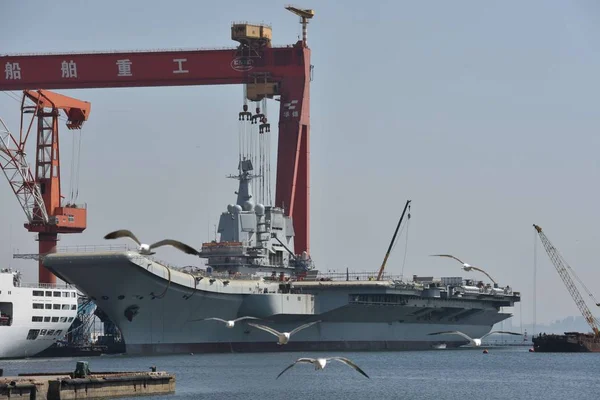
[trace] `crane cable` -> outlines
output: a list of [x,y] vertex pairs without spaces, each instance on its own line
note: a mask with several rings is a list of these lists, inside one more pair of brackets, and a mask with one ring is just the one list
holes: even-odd
[[[271,137],[270,128],[264,133],[265,137],[265,175],[266,175],[264,179],[266,190],[265,189],[266,201],[267,204],[273,204],[271,189]],[[263,101],[263,113],[267,119],[267,101],[266,97]]]
[[405,265],[406,261],[408,245],[409,229],[410,222],[411,218],[410,209],[410,204],[409,207],[409,212],[407,216],[407,222],[406,227],[407,225],[406,232],[405,243],[405,247],[403,261],[401,272],[401,281],[403,278]]
[[73,200],[73,204],[77,201],[79,192],[80,172],[81,168],[80,164],[81,152],[81,146],[83,135],[83,126],[78,131],[78,133],[74,133],[74,137],[78,135],[78,147],[77,151],[76,170],[71,170],[71,174],[76,176],[74,181],[75,187],[75,196]]
[[600,304],[593,294],[587,287],[583,281],[579,278],[574,269],[573,270],[567,262],[566,265],[569,270],[570,270],[573,276],[581,285],[588,295],[593,301],[595,305],[600,307]]

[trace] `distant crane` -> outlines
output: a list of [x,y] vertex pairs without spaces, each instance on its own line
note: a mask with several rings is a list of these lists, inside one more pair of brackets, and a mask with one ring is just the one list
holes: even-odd
[[[591,328],[595,337],[600,337],[600,330],[598,322],[591,312],[574,283],[569,274],[568,269],[574,272],[564,259],[562,257],[543,232],[541,227],[534,224],[533,226],[536,230],[545,249],[548,255],[580,311]],[[590,291],[586,288],[584,284],[580,281],[590,296],[594,298]],[[595,305],[599,305],[597,301]]]
[[411,200],[407,200],[399,221],[396,228],[387,251],[385,255],[381,266],[378,272],[377,279],[378,282],[382,278],[387,261],[392,250],[400,227],[407,209],[409,210],[408,218],[410,219],[410,206]]
[[[24,226],[30,232],[38,232],[39,252],[39,283],[48,284],[56,284],[56,277],[43,266],[43,255],[55,252],[59,233],[82,233],[86,228],[86,206],[71,204],[63,204],[60,183],[60,160],[58,126],[60,109],[67,115],[67,129],[80,129],[84,122],[88,119],[91,107],[90,103],[45,90],[24,90],[21,105],[21,122],[19,138],[14,137],[1,119],[0,122],[0,166],[27,217],[27,222]],[[36,164],[34,177],[26,160],[26,142],[37,118]],[[26,123],[25,114],[31,114],[31,121]],[[26,100],[30,100],[34,105],[26,104]]]

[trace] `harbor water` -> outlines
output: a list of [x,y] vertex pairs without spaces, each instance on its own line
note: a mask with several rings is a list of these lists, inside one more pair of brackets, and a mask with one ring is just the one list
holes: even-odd
[[[149,371],[154,364],[159,370],[176,374],[176,393],[172,395],[144,397],[150,399],[267,399],[334,399],[338,400],[379,399],[477,399],[496,400],[517,399],[572,400],[597,398],[600,388],[597,372],[600,368],[600,356],[590,353],[529,353],[527,347],[488,347],[489,354],[482,354],[483,348],[470,349],[394,352],[317,353],[199,354],[136,357],[123,355],[77,358],[6,360],[0,361],[5,376],[28,372],[61,372],[74,370],[76,361],[88,360],[91,371]],[[320,357],[341,356],[350,358],[369,375],[369,380],[342,363],[331,361],[323,371],[315,371],[312,365],[300,364],[289,370],[278,379],[277,375],[299,357]]]

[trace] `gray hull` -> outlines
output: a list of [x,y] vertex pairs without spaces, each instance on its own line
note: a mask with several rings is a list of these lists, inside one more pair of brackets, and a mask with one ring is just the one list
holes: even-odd
[[[98,305],[121,330],[129,354],[164,354],[198,352],[244,352],[324,350],[405,350],[430,349],[442,342],[451,348],[468,343],[458,335],[429,336],[433,332],[459,330],[472,337],[480,337],[489,332],[494,324],[512,316],[498,311],[498,304],[509,306],[510,300],[489,301],[473,299],[447,299],[419,297],[409,291],[396,288],[389,282],[349,282],[338,284],[299,284],[294,293],[281,293],[279,283],[260,280],[212,280],[207,277],[200,280],[189,274],[165,266],[133,252],[112,253],[55,254],[45,257],[45,265],[60,278],[75,285]],[[230,320],[247,315],[262,318],[259,322],[280,331],[290,331],[302,323],[318,320],[322,322],[294,334],[288,344],[280,346],[273,335],[249,326],[243,320],[230,329],[218,321],[194,321],[210,317],[217,317]]]

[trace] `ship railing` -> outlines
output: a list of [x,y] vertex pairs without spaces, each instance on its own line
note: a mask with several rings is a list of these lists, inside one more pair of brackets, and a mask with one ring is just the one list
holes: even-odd
[[80,204],[72,203],[67,203],[69,202],[62,203],[61,201],[61,207],[68,208],[83,209],[87,209],[87,203],[78,203]]
[[108,252],[137,251],[137,248],[124,244],[116,244],[114,245],[73,245],[58,247],[57,249],[57,253],[81,253],[104,252]]
[[183,272],[187,272],[192,275],[204,278],[213,278],[221,280],[255,280],[260,281],[263,277],[253,274],[244,274],[236,273],[232,274],[224,273],[214,273],[216,272],[208,273],[204,270],[188,271],[181,271]]
[[[313,280],[321,281],[319,280],[344,281],[373,281],[377,280],[377,273],[372,271],[350,272],[321,272],[320,270],[316,276],[310,276],[310,270],[308,276],[303,279],[308,281]],[[403,277],[402,275],[383,274],[381,278],[382,281],[402,281]]]
[[[182,267],[171,264],[165,261],[153,256],[149,256],[139,254],[132,257],[131,258],[138,262],[140,264],[142,264],[148,260],[150,260],[155,263],[159,264],[173,270],[175,270],[183,272],[188,272],[186,271],[182,271],[182,269],[187,267]],[[137,249],[133,249],[133,251],[137,251]]]
[[[519,297],[521,292],[515,292],[508,286],[505,287],[500,287],[496,288],[490,287],[480,287],[477,291],[473,290],[465,290],[463,294],[481,295],[496,296],[515,296]],[[463,289],[464,291],[464,286]]]
[[28,288],[51,289],[69,289],[74,290],[77,288],[76,287],[69,284],[65,284],[43,283],[25,283],[19,282],[14,284],[15,287]]

